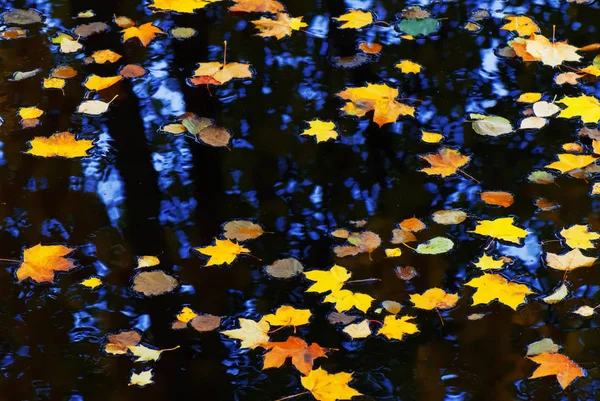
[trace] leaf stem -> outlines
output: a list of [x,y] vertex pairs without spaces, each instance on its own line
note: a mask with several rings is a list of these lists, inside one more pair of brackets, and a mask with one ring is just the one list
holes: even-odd
[[300,393],[289,396],[284,397],[276,400],[274,401],[281,401],[293,398],[307,394],[311,393],[309,391],[305,391],[305,392]]
[[443,327],[445,325],[444,322],[443,318],[438,308],[434,308],[436,311],[439,317],[440,321]]
[[467,173],[463,170],[459,168],[456,170],[458,171],[468,178],[472,179],[474,181],[479,184],[481,183],[481,182],[472,176]]
[[364,279],[356,280],[346,281],[346,284],[355,283],[367,282],[372,281],[381,281],[381,279],[379,278],[367,278],[369,279]]
[[3,258],[0,258],[0,262],[17,263],[21,263],[21,261],[19,260]]
[[225,39],[224,44],[224,56],[223,67],[225,67],[226,63],[227,47],[227,42]]

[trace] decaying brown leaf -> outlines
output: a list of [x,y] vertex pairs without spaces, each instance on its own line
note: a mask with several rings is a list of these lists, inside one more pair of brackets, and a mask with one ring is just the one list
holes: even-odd
[[148,296],[160,295],[172,291],[177,286],[178,282],[175,278],[167,274],[161,270],[155,270],[157,271],[142,272],[136,275],[133,280],[133,290]]

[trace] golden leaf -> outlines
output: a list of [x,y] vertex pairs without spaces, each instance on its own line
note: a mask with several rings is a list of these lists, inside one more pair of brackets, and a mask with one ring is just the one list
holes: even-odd
[[134,345],[126,347],[133,355],[137,357],[136,362],[158,361],[162,353],[166,351],[171,351],[180,348],[180,346],[175,347],[167,349],[161,349],[163,350],[149,348],[143,345]]
[[553,42],[544,36],[540,35],[532,34],[531,39],[524,39],[526,52],[535,60],[542,61],[543,64],[555,67],[559,66],[565,61],[579,61],[582,57],[576,53],[578,49],[564,42]]
[[26,153],[36,156],[47,157],[59,157],[72,158],[89,156],[87,151],[93,147],[93,140],[76,139],[75,135],[68,132],[59,132],[61,133],[56,133],[49,137],[35,137],[29,143],[31,147]]
[[40,117],[44,112],[36,107],[22,107],[18,110],[18,114],[21,118],[26,119],[35,119]]
[[330,139],[334,139],[334,140],[338,138],[338,134],[335,130],[335,123],[328,121],[324,121],[316,119],[315,120],[307,121],[309,128],[303,131],[301,135],[315,136],[317,143],[321,142],[325,142]]
[[187,307],[183,307],[179,314],[176,315],[176,319],[181,322],[186,324],[190,322],[193,319],[198,316],[192,309],[186,306]]
[[44,89],[60,89],[62,90],[66,84],[65,80],[61,78],[56,78],[52,77],[50,78],[44,78],[43,83],[42,85]]
[[202,248],[195,248],[193,249],[204,255],[211,256],[206,266],[226,264],[230,264],[235,260],[237,256],[243,253],[249,253],[250,250],[228,239],[224,240],[215,239],[215,245]]
[[567,253],[560,255],[548,252],[546,255],[546,262],[549,267],[562,271],[573,270],[577,268],[584,267],[590,267],[596,262],[597,258],[593,257],[588,257],[582,254],[579,249],[573,249]]
[[335,265],[327,271],[315,270],[307,271],[303,273],[308,280],[315,281],[305,292],[313,292],[322,293],[330,291],[335,292],[340,290],[345,282],[351,277],[351,274],[342,266]]
[[285,10],[285,8],[282,4],[277,1],[273,0],[233,0],[235,5],[228,8],[229,11],[234,12],[266,12],[275,13],[280,12]]
[[344,14],[339,17],[334,17],[333,19],[339,22],[343,22],[339,29],[346,29],[350,28],[354,29],[358,29],[373,23],[373,16],[371,12],[367,12],[360,10],[350,10],[348,13]]
[[296,31],[308,26],[306,23],[302,22],[302,17],[291,17],[286,13],[277,13],[274,19],[267,18],[263,17],[258,20],[251,21],[260,32],[257,35],[264,37],[275,37],[279,40],[286,36],[290,36],[295,29]]
[[183,13],[194,13],[196,10],[201,9],[210,4],[222,0],[153,0],[153,2],[147,7],[161,11],[171,11]]
[[473,296],[473,305],[486,304],[496,299],[500,302],[516,310],[518,306],[526,302],[525,297],[529,294],[535,293],[529,289],[526,285],[507,281],[503,276],[496,274],[484,274],[483,276],[477,277],[464,284],[477,289]]
[[371,329],[369,325],[369,321],[365,319],[359,323],[349,324],[342,330],[353,339],[358,339],[365,338],[369,337],[372,333]]
[[307,309],[295,309],[294,307],[287,305],[283,305],[276,310],[275,314],[267,314],[260,320],[268,323],[272,326],[298,326],[308,324],[311,316],[311,311]]
[[291,336],[284,342],[270,342],[264,345],[265,348],[270,350],[264,356],[263,370],[269,368],[274,368],[282,366],[285,362],[287,358],[291,358],[291,362],[301,373],[305,375],[309,374],[312,369],[314,360],[319,357],[326,357],[323,349],[316,343],[309,345],[303,340],[297,337]]
[[255,239],[262,235],[264,232],[261,226],[257,224],[250,221],[242,220],[233,220],[226,223],[223,227],[225,237],[232,240],[243,241],[250,239]]
[[99,91],[107,88],[122,80],[124,78],[120,75],[109,77],[101,77],[94,74],[88,76],[83,85],[89,90]]
[[559,160],[550,164],[544,167],[558,170],[564,173],[577,169],[580,169],[589,165],[597,160],[598,158],[588,155],[559,154],[557,156]]
[[75,249],[60,245],[50,245],[46,246],[39,244],[24,250],[23,255],[23,261],[16,271],[16,275],[19,282],[29,278],[38,283],[46,282],[53,283],[54,279],[54,272],[59,271],[67,271],[75,268],[73,261],[65,257]]
[[[223,84],[235,78],[252,78],[253,76],[249,64],[235,62],[224,65],[219,62],[208,62],[204,63],[199,63],[197,68],[194,73],[194,77],[190,78],[190,82],[195,85],[207,84],[208,83],[217,85],[218,84]],[[215,81],[207,81],[207,77],[211,78]]]
[[396,64],[395,67],[401,70],[402,73],[406,74],[413,73],[417,74],[420,73],[423,67],[419,64],[409,60],[402,60],[401,62]]
[[101,280],[97,277],[91,277],[89,278],[84,280],[79,283],[79,284],[89,288],[94,289],[99,286],[103,284]]
[[[121,31],[123,34],[123,43],[133,38],[138,38],[143,45],[146,46],[155,38],[157,34],[165,34],[159,27],[154,26],[152,22],[150,22],[137,27],[133,26],[125,29]],[[173,0],[173,2],[179,2],[179,0]],[[169,1],[171,0],[164,0]],[[188,1],[190,0],[183,0]]]
[[422,133],[421,140],[426,143],[438,143],[444,138],[442,134],[430,132],[422,131]]
[[558,116],[560,118],[580,117],[582,122],[587,123],[596,123],[600,121],[600,102],[596,97],[583,94],[577,97],[572,97],[566,96],[556,102],[567,106],[567,108],[562,110]]
[[477,225],[473,233],[489,236],[493,238],[519,244],[521,238],[525,238],[530,232],[513,225],[514,217],[506,217],[504,218],[498,218],[494,220],[485,220],[477,221]]
[[137,264],[136,269],[155,266],[161,263],[157,256],[139,256],[137,259]]
[[223,331],[221,333],[231,338],[241,340],[240,348],[249,348],[253,349],[260,346],[261,347],[267,344],[269,340],[268,332],[270,328],[269,324],[267,322],[263,321],[256,322],[248,319],[239,318],[240,328],[238,329]]
[[95,62],[99,64],[110,63],[114,63],[119,60],[122,56],[119,54],[109,49],[107,49],[103,50],[95,51],[91,56],[91,57]]
[[428,310],[439,309],[449,309],[455,306],[459,298],[457,294],[450,294],[439,288],[430,288],[422,294],[411,294],[410,299],[416,308]]
[[455,174],[458,169],[464,166],[469,162],[470,158],[469,156],[462,155],[459,151],[448,148],[440,148],[437,154],[435,153],[424,155],[419,155],[420,158],[425,160],[432,166],[430,167],[419,170],[429,175],[438,175],[445,177]]
[[153,384],[155,382],[151,379],[153,378],[153,373],[152,369],[148,369],[139,373],[135,372],[132,372],[130,379],[130,383],[128,384],[129,386],[134,385],[138,386],[143,387],[149,384]]
[[526,103],[535,103],[542,99],[542,95],[541,93],[533,92],[528,92],[526,93],[522,93],[517,100],[517,102]]
[[501,191],[487,191],[480,194],[481,199],[486,203],[491,205],[495,205],[505,207],[509,207],[514,203],[514,199],[513,195],[507,192]]
[[342,109],[346,114],[361,117],[365,115],[370,111],[374,111],[373,121],[381,127],[382,125],[395,122],[400,115],[407,115],[414,116],[415,109],[412,107],[399,102],[394,99],[398,96],[398,89],[389,86],[385,84],[373,84],[369,83],[364,87],[356,87],[348,88],[343,91],[338,93],[337,96],[348,101]]
[[542,354],[528,358],[539,365],[530,378],[531,379],[547,376],[555,375],[561,387],[565,389],[571,382],[577,378],[586,376],[586,372],[578,365],[562,354],[554,353],[542,353]]
[[508,16],[504,17],[510,22],[501,27],[500,29],[510,31],[516,31],[519,36],[529,36],[540,31],[540,30],[536,23],[530,18],[526,16],[521,15],[519,16]]
[[486,254],[483,254],[479,259],[477,262],[473,263],[474,265],[482,270],[499,269],[501,269],[504,265],[504,260],[500,259],[494,259],[493,257]]
[[325,297],[323,302],[334,303],[335,305],[335,309],[339,312],[343,312],[349,310],[354,307],[366,313],[374,300],[374,298],[366,294],[360,293],[355,293],[349,290],[337,290],[339,291],[334,291]]
[[566,229],[561,229],[560,235],[565,239],[568,246],[572,248],[589,249],[594,249],[594,244],[590,241],[595,240],[600,238],[600,234],[593,232],[589,231],[589,227],[586,225],[574,225]]
[[398,318],[394,315],[389,315],[384,318],[383,326],[378,330],[378,335],[385,335],[389,339],[393,339],[402,340],[405,334],[414,334],[419,332],[418,326],[410,321],[416,318],[413,316],[403,316],[400,318]]
[[349,400],[355,396],[363,395],[347,385],[352,379],[352,373],[341,372],[336,374],[330,374],[321,368],[311,371],[305,376],[300,378],[302,385],[319,401],[326,401]]

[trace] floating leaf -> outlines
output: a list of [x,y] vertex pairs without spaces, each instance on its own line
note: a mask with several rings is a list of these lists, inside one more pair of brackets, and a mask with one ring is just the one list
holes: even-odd
[[105,346],[104,351],[110,354],[117,355],[126,354],[129,346],[134,346],[138,344],[141,340],[140,334],[136,331],[125,331],[115,334],[107,335],[108,342]]
[[342,324],[346,325],[351,323],[357,319],[358,319],[358,316],[348,315],[344,313],[332,312],[327,316],[328,323],[333,324]]
[[502,117],[496,116],[490,116],[481,114],[471,113],[470,118],[475,121],[472,121],[472,125],[475,132],[481,135],[490,136],[494,137],[510,133],[514,130],[509,120]]
[[336,18],[334,16],[333,20],[344,23],[340,27],[340,29],[346,29],[350,28],[355,29],[359,29],[373,23],[373,16],[371,12],[367,12],[360,10],[349,10],[349,12]]
[[419,332],[418,326],[410,321],[416,318],[413,316],[403,316],[400,318],[398,318],[394,315],[389,315],[384,318],[383,326],[379,330],[377,334],[380,335],[385,335],[389,339],[393,339],[402,340],[406,334],[414,334]]
[[329,141],[327,140],[332,139],[337,139],[339,135],[337,131],[335,131],[336,125],[332,122],[315,119],[311,121],[307,121],[309,128],[304,130],[300,135],[305,135],[312,136],[316,138],[317,143]]
[[499,29],[510,31],[516,31],[519,36],[529,36],[536,33],[540,32],[540,30],[536,23],[530,18],[526,16],[521,15],[517,16],[505,16],[504,18],[510,21]]
[[49,137],[35,137],[30,141],[28,142],[31,147],[26,153],[36,156],[45,157],[60,157],[71,158],[84,157],[89,156],[87,151],[93,147],[93,140],[76,139],[76,136],[68,132],[59,132],[61,133],[56,133]]
[[138,38],[142,44],[145,48],[158,34],[165,34],[159,27],[154,26],[152,22],[148,22],[138,27],[133,26],[125,29],[121,31],[123,34],[123,43],[133,38]]
[[429,17],[427,18],[406,18],[398,23],[397,28],[402,32],[406,34],[414,37],[419,36],[428,36],[437,31],[440,25],[439,20],[434,18]]
[[192,37],[196,35],[198,33],[195,29],[187,27],[175,27],[170,30],[170,33],[174,38],[182,40],[183,39],[187,39]]
[[363,320],[362,322],[348,325],[342,330],[347,334],[353,339],[360,339],[369,337],[372,333],[369,324],[368,320]]
[[62,53],[74,53],[79,51],[83,49],[83,45],[78,42],[78,41],[65,37],[60,43],[60,49]]
[[586,376],[586,372],[580,367],[576,363],[572,362],[569,358],[561,354],[555,353],[543,353],[533,357],[528,358],[539,365],[530,378],[531,379],[547,376],[555,375],[561,387],[565,389],[571,382],[577,378]]
[[128,384],[129,386],[134,385],[138,386],[143,387],[150,384],[152,384],[155,382],[151,379],[153,378],[153,373],[152,369],[148,369],[139,373],[135,372],[132,372],[130,379],[130,383]]
[[383,48],[382,44],[376,43],[369,43],[363,42],[359,44],[358,48],[362,51],[367,54],[376,54],[380,53]]
[[102,22],[92,22],[92,23],[80,25],[74,29],[73,33],[79,37],[86,38],[90,36],[108,31],[110,28],[106,23]]
[[513,195],[507,192],[501,191],[487,191],[480,194],[481,199],[486,203],[491,205],[495,205],[505,207],[509,207],[514,203],[514,199]]
[[530,232],[513,225],[514,219],[513,217],[507,217],[503,218],[498,218],[494,220],[482,220],[477,222],[477,225],[473,233],[489,236],[493,238],[519,244],[521,238],[525,238]]
[[527,93],[522,93],[517,100],[517,102],[524,103],[535,103],[542,99],[542,94],[537,92],[525,92]]
[[151,296],[160,295],[174,290],[178,286],[178,281],[172,276],[160,270],[155,270],[157,271],[143,272],[136,275],[133,280],[133,290],[143,294],[146,296]]
[[192,319],[190,323],[195,330],[199,332],[205,332],[212,331],[220,327],[221,321],[221,317],[208,314],[200,314]]
[[589,306],[582,306],[572,312],[581,316],[588,317],[592,316],[595,312],[595,308],[593,308]]
[[36,107],[23,107],[18,110],[18,114],[21,118],[26,119],[34,119],[40,117],[44,112]]
[[269,276],[277,278],[290,278],[295,276],[302,272],[304,268],[301,263],[297,260],[293,258],[288,258],[284,259],[278,260],[271,265],[265,267],[265,271]]
[[600,101],[593,96],[583,94],[577,97],[572,97],[566,96],[556,102],[568,106],[557,116],[560,118],[565,118],[580,117],[581,121],[585,123],[596,123],[600,122]]
[[421,140],[426,143],[430,143],[434,144],[435,143],[439,143],[444,138],[442,134],[437,133],[422,131],[422,133]]
[[402,252],[400,248],[392,248],[390,249],[385,249],[384,252],[385,250],[386,257],[397,257],[401,256]]
[[600,239],[600,234],[595,232],[589,231],[589,227],[586,225],[574,225],[572,226],[561,230],[560,235],[565,239],[568,246],[572,248],[587,249],[594,249],[594,244],[590,241]]
[[264,346],[268,351],[264,356],[264,360],[263,369],[280,367],[285,363],[286,359],[290,358],[293,365],[304,375],[309,375],[313,367],[313,361],[319,357],[326,357],[323,349],[316,343],[309,345],[303,340],[297,337],[291,336],[284,342],[270,342]]
[[419,64],[409,60],[402,60],[402,61],[396,64],[395,67],[396,68],[400,69],[401,72],[405,74],[413,73],[417,74],[420,73],[423,67]]
[[352,374],[343,372],[334,374],[330,374],[321,368],[315,370],[311,370],[307,375],[300,378],[302,385],[319,401],[350,400],[353,396],[363,395],[347,385],[352,379]]
[[533,110],[534,114],[538,117],[549,117],[557,113],[562,110],[554,103],[550,103],[545,101],[538,101],[533,106]]
[[84,280],[79,283],[79,284],[89,288],[94,289],[97,287],[102,285],[103,284],[101,280],[97,277],[91,277],[89,278]]
[[335,292],[340,290],[344,284],[351,276],[347,269],[341,266],[335,265],[332,268],[326,271],[318,270],[313,270],[304,272],[305,277],[309,280],[315,282],[305,292],[311,292],[324,293],[330,291]]
[[420,254],[435,255],[445,253],[452,249],[454,247],[454,243],[450,239],[443,237],[435,237],[417,246],[416,252]]
[[256,35],[263,37],[274,37],[279,40],[287,36],[291,36],[292,32],[308,26],[309,25],[301,21],[303,17],[292,17],[286,13],[278,12],[273,19],[262,17],[258,20],[251,21],[260,32]]
[[324,298],[323,302],[334,303],[336,311],[341,312],[347,311],[354,307],[366,313],[375,299],[369,295],[361,293],[356,293],[349,290],[339,290],[337,291],[333,291]]
[[588,257],[582,254],[579,249],[573,249],[567,253],[560,255],[548,252],[546,255],[546,262],[548,266],[557,270],[568,271],[576,269],[582,267],[590,267],[596,262],[597,258],[593,257]]
[[438,224],[447,225],[452,225],[459,224],[465,221],[468,216],[464,211],[460,210],[440,210],[432,213],[432,220]]
[[13,9],[1,15],[2,20],[5,24],[20,25],[27,25],[34,24],[42,22],[42,18],[40,14],[36,11],[31,9],[27,10],[21,9]]
[[413,233],[412,232],[400,229],[394,229],[392,232],[392,236],[391,243],[394,244],[399,244],[418,241],[417,240],[417,239]]
[[263,234],[264,232],[261,226],[257,224],[250,221],[242,220],[233,220],[226,223],[223,228],[224,232],[223,235],[227,238],[231,240],[243,241],[257,238]]
[[93,116],[97,116],[101,115],[107,111],[112,101],[107,103],[101,100],[85,100],[79,105],[77,109],[77,113],[87,114]]
[[16,271],[16,275],[19,282],[29,278],[38,283],[46,282],[50,283],[54,283],[54,273],[61,271],[68,271],[75,268],[72,260],[65,257],[75,250],[71,248],[61,245],[44,245],[38,244],[23,251],[23,261]]
[[382,306],[385,310],[389,312],[389,313],[396,314],[400,312],[403,306],[399,303],[394,301],[391,301],[387,300],[382,302]]
[[172,11],[182,13],[194,13],[195,11],[203,8],[210,4],[217,2],[222,0],[152,0],[152,3],[147,7],[161,11]]
[[89,90],[99,91],[110,87],[123,79],[123,77],[119,75],[111,77],[101,77],[94,74],[88,76],[83,85]]
[[36,69],[27,71],[18,71],[13,74],[12,81],[20,81],[25,79],[30,78],[36,75],[43,70],[39,68]]
[[204,255],[210,256],[210,258],[206,265],[206,266],[226,264],[230,264],[235,260],[238,255],[251,252],[250,250],[228,239],[224,240],[215,239],[215,245],[207,246],[203,248],[194,248],[194,250]]
[[454,307],[458,301],[459,298],[457,294],[450,294],[439,288],[430,288],[422,294],[411,294],[410,299],[416,308],[428,310],[439,309],[449,309]]
[[406,219],[402,221],[399,225],[402,230],[404,230],[414,232],[418,232],[426,228],[425,224],[420,220],[414,217],[412,218]]
[[496,274],[484,274],[483,276],[477,277],[464,284],[464,285],[476,288],[477,290],[473,296],[473,305],[483,304],[487,304],[496,299],[500,302],[516,310],[518,306],[526,302],[525,297],[530,294],[534,294],[526,285],[508,281],[500,275]]
[[[194,85],[202,85],[209,84],[220,85],[235,79],[252,78],[253,75],[249,64],[236,62],[225,64],[225,65],[219,62],[206,62],[204,63],[199,63],[197,68],[194,72],[194,76],[190,79],[190,83]],[[209,77],[218,83],[206,81],[205,77]]]
[[91,57],[95,62],[99,64],[110,63],[114,63],[123,57],[121,55],[111,50],[107,49],[106,50],[102,50],[96,51],[91,55]]
[[149,348],[143,345],[136,345],[132,346],[127,346],[128,350],[135,356],[138,358],[134,361],[136,362],[158,361],[162,353],[166,351],[171,351],[180,348],[179,345],[173,348],[158,350],[160,349],[155,349]]
[[541,299],[546,303],[549,304],[554,304],[564,299],[569,293],[568,289],[565,283],[563,283],[551,294]]
[[243,318],[239,318],[240,327],[239,329],[223,331],[221,333],[231,338],[241,340],[240,348],[248,348],[253,349],[259,347],[264,347],[269,341],[268,331],[270,327],[268,323],[262,320],[258,322]]
[[481,270],[500,269],[503,267],[505,263],[503,259],[494,259],[493,257],[486,254],[483,254],[478,261],[473,264]]
[[308,324],[311,314],[310,310],[306,309],[297,309],[288,305],[284,305],[279,307],[275,313],[276,314],[269,314],[264,316],[261,320],[266,322],[273,326],[298,326]]
[[559,346],[552,341],[552,340],[548,338],[543,339],[535,342],[528,345],[527,352],[526,356],[534,356],[539,355],[543,353],[555,353],[559,351]]
[[59,78],[44,78],[42,85],[43,89],[58,89],[62,90],[66,84],[66,80]]
[[430,167],[419,170],[429,175],[438,175],[445,177],[455,174],[457,170],[464,166],[469,162],[470,158],[469,156],[462,155],[459,151],[448,148],[439,148],[438,153],[434,153],[425,155],[417,155],[422,159],[427,161],[432,166]]
[[285,7],[279,2],[274,0],[233,0],[235,4],[227,9],[231,12],[258,12],[262,13],[266,12],[275,13],[285,11]]
[[155,266],[160,264],[160,261],[158,257],[154,256],[139,256],[137,259],[137,264],[136,269]]
[[50,75],[55,78],[68,79],[76,76],[77,75],[77,71],[72,67],[67,65],[63,65],[57,67],[52,70]]
[[137,78],[143,76],[147,74],[147,71],[142,67],[138,65],[134,64],[130,64],[123,66],[119,71],[119,75],[123,76],[125,78]]

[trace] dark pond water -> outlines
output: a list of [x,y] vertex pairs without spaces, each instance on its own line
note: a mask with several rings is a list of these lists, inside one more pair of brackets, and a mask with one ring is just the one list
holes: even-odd
[[[524,106],[514,101],[521,92],[541,92],[547,97],[600,93],[596,80],[588,79],[576,86],[553,84],[556,71],[571,71],[495,56],[514,34],[499,30],[503,15],[526,14],[534,19],[548,38],[556,25],[556,37],[579,47],[600,41],[598,4],[578,5],[555,1],[460,1],[456,2],[297,0],[284,2],[291,16],[303,16],[309,27],[279,41],[258,37],[251,21],[260,15],[228,12],[226,2],[211,5],[193,15],[154,14],[140,1],[2,1],[2,10],[33,7],[45,16],[44,24],[29,27],[29,38],[0,41],[0,207],[0,258],[21,259],[23,250],[39,243],[72,245],[78,269],[58,276],[55,284],[16,283],[15,264],[4,263],[0,272],[0,400],[207,400],[274,400],[303,391],[299,374],[288,362],[284,368],[262,371],[262,350],[239,349],[239,342],[219,334],[170,329],[175,316],[185,304],[200,312],[225,316],[220,330],[236,328],[239,316],[256,320],[283,304],[312,310],[313,320],[295,332],[306,341],[337,349],[315,363],[330,372],[355,372],[352,384],[368,400],[592,400],[598,398],[600,340],[597,315],[587,319],[570,313],[576,306],[600,304],[598,267],[569,272],[570,296],[556,305],[547,305],[537,298],[553,291],[564,275],[543,265],[542,251],[562,253],[566,248],[559,241],[541,246],[540,241],[555,239],[560,228],[584,223],[599,232],[598,199],[589,196],[590,182],[561,175],[554,186],[526,182],[528,173],[554,161],[564,143],[578,141],[579,120],[555,119],[539,131],[521,131],[498,138],[477,135],[466,120],[468,113],[496,113],[518,124]],[[350,269],[355,279],[380,278],[379,282],[354,285],[351,289],[404,304],[403,314],[416,315],[421,333],[392,342],[378,336],[354,342],[325,318],[332,309],[318,294],[305,294],[305,279],[273,280],[263,273],[263,266],[283,257],[296,257],[308,269],[326,269],[336,263]],[[516,260],[502,275],[529,285],[537,294],[515,312],[503,304],[471,306],[473,289],[462,284],[481,273],[470,264],[481,255],[488,239],[471,234],[476,220],[510,216],[530,232],[523,247],[494,243],[495,250]],[[458,244],[452,252],[437,256],[417,255],[406,248],[401,258],[386,258],[382,251],[337,259],[331,249],[342,242],[328,235],[335,228],[352,228],[348,221],[368,219],[365,228],[381,235],[384,249],[397,222],[415,216],[429,224],[420,241],[439,235],[450,237]],[[416,118],[404,117],[380,128],[368,118],[357,120],[340,114],[341,101],[334,95],[348,86],[363,86],[366,81],[400,87],[400,97],[415,99]],[[361,30],[341,30],[332,18],[352,8],[371,9],[380,20],[393,22],[406,5],[424,4],[442,22],[439,32],[423,40],[400,40],[398,31],[381,23]],[[189,248],[210,245],[222,232],[222,224],[236,218],[255,220],[271,233],[246,243],[256,258],[242,256],[230,266],[210,267]],[[536,365],[524,357],[527,345],[544,337],[552,338],[565,354],[588,372],[563,391],[554,376],[528,381]],[[80,84],[91,73],[110,77],[125,63],[138,63],[151,72],[145,77],[124,81],[100,93],[106,101],[119,94],[108,113],[94,119],[73,113],[86,91]],[[421,129],[445,134],[444,144],[472,156],[467,171],[481,183],[457,175],[444,179],[417,171],[425,165],[417,156],[439,148],[420,140]],[[159,133],[159,128],[187,111],[212,119],[234,135],[229,149],[206,146],[186,137]],[[91,157],[80,159],[38,158],[25,154],[28,140],[66,130],[97,141]],[[220,87],[190,87],[186,82],[199,62],[221,60],[223,41],[228,40],[227,60],[251,63],[255,79],[232,81]],[[130,288],[138,255],[159,255],[162,267],[182,283],[172,294],[140,298]],[[157,348],[182,347],[149,364],[134,363],[131,357],[104,354],[105,335],[132,328],[143,332],[143,342]],[[125,15],[140,23],[154,21],[165,31],[176,25],[196,28],[198,36],[181,41],[163,34],[145,48],[135,41],[122,43],[119,28],[110,22],[113,15]],[[49,39],[90,20],[110,23],[111,31],[82,40],[85,52],[62,55]],[[435,312],[414,309],[407,297],[436,286],[462,296],[456,308],[443,313],[444,326]],[[364,40],[383,43],[382,55],[352,70],[335,67],[331,58],[356,55],[356,46]],[[323,144],[299,135],[308,119],[335,120],[342,137]],[[68,83],[64,92],[43,90],[40,81],[53,67],[69,63],[80,73]],[[471,217],[455,227],[434,224],[428,216],[438,209],[464,209]],[[516,203],[507,209],[485,205],[477,195],[487,189],[513,192]],[[22,130],[16,113],[21,106],[36,106],[46,112],[39,127]],[[83,56],[107,47],[124,56],[116,65],[83,64]],[[128,388],[130,374],[152,365],[155,385]],[[478,8],[492,11],[478,34],[461,29]],[[401,74],[393,65],[406,58],[424,65],[422,74]],[[395,277],[394,266],[414,266],[420,275],[408,283]],[[559,210],[539,211],[533,203],[540,196],[560,204]],[[40,75],[18,82],[9,81],[14,72],[42,68]],[[77,284],[91,275],[101,277],[105,285],[92,291]],[[73,18],[90,8],[97,16],[89,20]],[[281,342],[294,331],[289,328],[271,336]],[[367,315],[371,320],[382,320],[375,306]],[[488,313],[482,320],[467,320],[471,313]],[[595,54],[585,53],[586,66]]]

